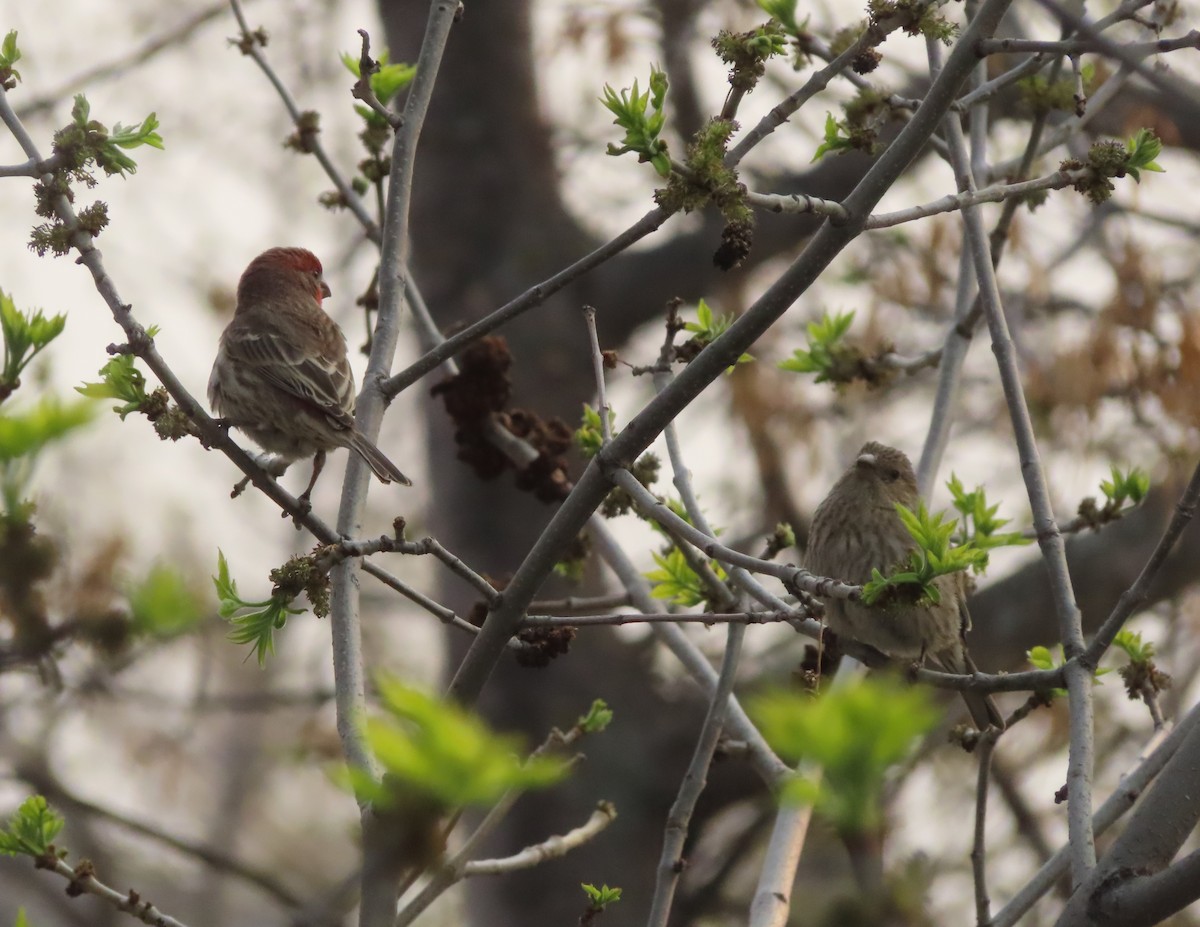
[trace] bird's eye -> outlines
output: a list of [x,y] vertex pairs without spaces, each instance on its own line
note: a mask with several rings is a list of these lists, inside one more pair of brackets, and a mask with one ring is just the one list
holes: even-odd
[[896,481],[900,476],[900,472],[897,468],[889,467],[881,470],[880,473],[881,477],[885,483],[891,483]]

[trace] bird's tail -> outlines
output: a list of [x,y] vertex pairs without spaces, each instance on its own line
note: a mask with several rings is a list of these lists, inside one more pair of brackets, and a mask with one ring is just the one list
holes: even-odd
[[396,482],[406,486],[412,486],[411,482],[363,433],[356,428],[351,431],[349,441],[349,447],[361,456],[381,482],[386,483]]

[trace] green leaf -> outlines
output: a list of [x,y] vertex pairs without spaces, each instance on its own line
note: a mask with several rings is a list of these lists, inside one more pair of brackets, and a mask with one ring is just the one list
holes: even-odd
[[274,631],[283,629],[289,616],[304,613],[304,609],[290,608],[293,597],[280,595],[261,601],[246,601],[240,598],[223,552],[218,550],[218,574],[213,579],[219,601],[219,614],[232,625],[228,637],[235,644],[252,644],[259,666],[264,666],[268,655],[274,655]]
[[[584,455],[589,458],[594,457],[603,446],[603,434],[600,413],[585,402],[583,406],[582,421],[580,428],[576,430],[574,436],[576,443]],[[614,437],[617,433],[615,427],[615,413],[610,407],[609,412],[609,421],[610,431]]]
[[590,906],[595,910],[602,911],[610,904],[617,902],[621,899],[622,889],[618,887],[611,888],[605,884],[599,888],[589,883],[580,883],[588,898]]
[[820,783],[797,777],[784,788],[782,800],[810,805],[842,834],[874,833],[882,824],[881,796],[888,770],[909,756],[917,743],[938,721],[939,715],[928,689],[906,686],[888,676],[875,676],[829,690],[818,698],[806,693],[782,690],[754,698],[748,708],[770,745],[790,762],[814,764],[824,768]]
[[842,343],[854,320],[855,312],[836,313],[832,316],[826,311],[819,320],[807,324],[808,350],[796,349],[792,357],[777,364],[780,369],[801,373],[817,373],[816,382],[823,382],[838,378],[838,366],[853,355],[854,351]]
[[664,102],[668,86],[666,73],[652,66],[649,89],[641,94],[636,78],[631,89],[622,89],[619,93],[606,83],[600,101],[615,117],[613,123],[626,131],[621,146],[609,144],[606,153],[615,156],[630,152],[638,153],[639,161],[650,162],[662,177],[670,175],[670,163],[667,154],[667,143],[659,137],[665,122]]
[[[152,567],[144,579],[132,588],[129,593],[130,607],[133,626],[136,632],[159,638],[175,637],[194,628],[203,617],[203,611],[195,594],[177,571],[163,565],[157,565]],[[228,575],[227,565],[220,564],[225,567],[226,579]]]
[[1141,633],[1123,629],[1114,637],[1113,645],[1124,651],[1130,660],[1134,662],[1147,662],[1155,656],[1156,648],[1153,642],[1144,642]]
[[1128,154],[1128,163],[1125,171],[1136,181],[1140,183],[1140,171],[1164,172],[1163,168],[1154,161],[1162,151],[1162,142],[1152,130],[1143,128],[1130,138],[1126,146]]
[[64,819],[50,808],[45,798],[35,794],[24,801],[10,819],[7,825],[0,830],[0,854],[13,856],[26,855],[37,857],[47,854],[53,841],[61,831],[65,823]]
[[578,726],[586,733],[592,734],[604,731],[612,721],[614,714],[603,699],[595,699],[586,715],[580,717],[577,722]]
[[1143,500],[1148,492],[1150,484],[1148,475],[1142,470],[1136,467],[1124,472],[1114,464],[1110,469],[1112,480],[1101,481],[1101,489],[1112,508],[1119,508],[1127,501],[1137,504]]
[[[701,579],[692,569],[683,553],[678,547],[672,546],[665,555],[653,554],[653,558],[660,568],[645,574],[645,578],[652,583],[651,595],[655,598],[667,600],[674,604],[686,607],[695,606],[707,602],[709,593]],[[718,579],[725,580],[726,574],[720,564],[714,560],[709,563]]]
[[128,414],[139,410],[147,398],[145,378],[135,365],[135,358],[127,353],[113,356],[99,371],[102,378],[99,382],[87,382],[75,388],[77,392],[90,398],[114,398],[122,401],[121,405],[113,406],[113,411],[117,412],[123,421]]
[[789,35],[797,36],[801,30],[796,18],[797,0],[756,0],[759,7],[782,25]]
[[63,403],[55,397],[45,397],[23,414],[0,414],[0,462],[12,461],[18,458],[35,456],[48,444],[56,441],[91,421],[93,414],[92,405],[84,402]]
[[[416,66],[404,63],[390,63],[388,51],[384,50],[377,60],[379,67],[370,77],[369,81],[372,92],[382,104],[387,105],[398,92],[412,82],[416,73]],[[361,77],[360,57],[344,51],[340,56],[344,65],[356,78]],[[366,112],[372,116],[377,115],[367,107]]]
[[970,543],[957,546],[951,545],[956,522],[945,512],[930,514],[922,501],[915,512],[899,504],[895,505],[896,513],[917,546],[904,564],[882,565],[893,570],[886,576],[873,568],[871,580],[863,586],[862,601],[866,604],[891,604],[881,600],[890,592],[897,592],[915,604],[941,602],[941,592],[935,582],[939,577],[968,569],[983,570],[987,560],[987,553]]
[[[374,799],[388,805],[415,791],[449,808],[473,805],[490,806],[509,790],[547,787],[565,777],[568,766],[558,758],[539,756],[523,761],[517,755],[519,744],[516,738],[491,732],[480,718],[457,705],[439,700],[386,676],[376,680],[383,713],[365,721],[364,735],[386,774],[380,784],[368,787]],[[348,777],[360,789],[365,784],[361,777]]]
[[826,153],[850,150],[855,146],[848,135],[844,135],[845,126],[836,120],[831,112],[827,112],[824,130],[824,139],[816,151],[810,163],[814,163],[824,157]]
[[40,309],[27,313],[22,313],[9,295],[0,290],[0,329],[4,342],[4,356],[3,367],[0,371],[0,387],[16,388],[21,373],[34,357],[64,330],[66,319],[65,315],[57,315],[47,318]]
[[20,80],[20,74],[13,66],[22,56],[17,44],[17,30],[12,30],[7,33],[0,46],[0,83],[7,89],[13,89],[16,82]]

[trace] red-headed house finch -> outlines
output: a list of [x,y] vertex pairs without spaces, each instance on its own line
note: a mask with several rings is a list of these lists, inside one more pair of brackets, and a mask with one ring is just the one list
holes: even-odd
[[347,446],[361,456],[381,481],[411,485],[411,481],[354,425],[355,385],[343,332],[321,307],[323,298],[332,294],[323,279],[322,263],[310,251],[299,248],[272,248],[253,259],[238,282],[235,315],[223,333],[208,385],[209,403],[217,414],[287,463],[315,455],[312,478],[300,499],[307,500],[325,461],[326,451]]
[[[805,566],[810,572],[858,585],[869,581],[873,567],[885,572],[906,559],[917,546],[894,509],[896,502],[916,511],[920,497],[911,462],[900,450],[875,442],[868,442],[816,510],[811,527]],[[941,596],[938,604],[911,605],[900,603],[872,607],[838,598],[825,600],[827,623],[835,634],[867,644],[894,658],[919,661],[929,656],[940,669],[962,675],[977,670],[966,651],[964,635],[970,626],[964,573],[939,576],[933,583]],[[964,690],[962,694],[977,729],[1004,728],[1003,718],[988,694]]]

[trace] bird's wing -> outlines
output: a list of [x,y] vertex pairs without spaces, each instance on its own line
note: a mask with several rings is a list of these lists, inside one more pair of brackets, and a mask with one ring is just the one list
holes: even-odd
[[354,382],[352,373],[344,357],[331,360],[318,354],[311,354],[273,331],[260,332],[238,332],[236,336],[227,338],[224,347],[231,358],[257,370],[265,380],[287,393],[315,406],[340,423],[352,424],[351,416],[354,406]]

